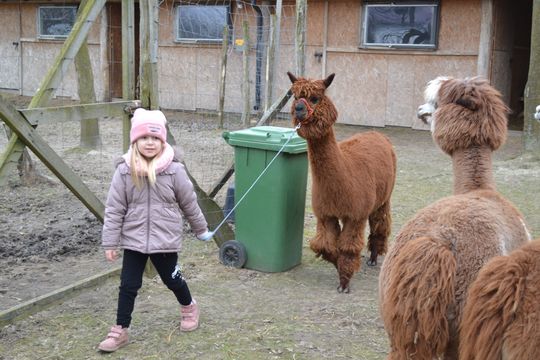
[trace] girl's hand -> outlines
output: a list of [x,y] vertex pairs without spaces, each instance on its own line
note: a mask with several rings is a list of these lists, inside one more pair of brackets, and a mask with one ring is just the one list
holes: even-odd
[[202,241],[207,241],[211,240],[214,235],[214,233],[207,230],[203,233],[196,236],[197,238],[198,239]]
[[105,256],[107,260],[111,262],[116,260],[119,257],[118,250],[105,250]]

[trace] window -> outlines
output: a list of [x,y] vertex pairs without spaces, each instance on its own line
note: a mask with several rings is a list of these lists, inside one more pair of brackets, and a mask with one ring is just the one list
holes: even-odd
[[230,26],[230,10],[228,5],[178,5],[176,8],[176,41],[185,42],[213,42],[217,43],[222,42],[223,36],[223,30],[225,26]]
[[367,47],[408,48],[435,49],[437,45],[438,19],[438,3],[433,2],[429,3],[403,3],[380,2],[378,3],[368,3],[364,5],[363,12],[363,27],[362,46]]
[[77,6],[40,6],[38,9],[38,38],[66,38],[69,34],[75,22],[77,10]]

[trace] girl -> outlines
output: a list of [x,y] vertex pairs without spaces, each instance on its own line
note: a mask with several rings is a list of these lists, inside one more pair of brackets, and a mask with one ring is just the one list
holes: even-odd
[[134,113],[130,135],[131,147],[119,162],[113,177],[106,203],[102,240],[106,260],[113,261],[118,258],[118,248],[124,249],[116,322],[98,348],[103,351],[113,352],[128,343],[128,330],[136,296],[142,284],[143,273],[148,257],[152,261],[164,284],[173,292],[181,306],[181,318],[180,327],[182,331],[192,331],[198,327],[199,309],[177,264],[178,256],[182,241],[182,212],[187,219],[192,230],[200,240],[209,240],[213,234],[208,231],[206,221],[198,205],[196,195],[183,165],[176,159],[174,150],[166,141],[166,118],[160,110],[148,111],[139,107]]

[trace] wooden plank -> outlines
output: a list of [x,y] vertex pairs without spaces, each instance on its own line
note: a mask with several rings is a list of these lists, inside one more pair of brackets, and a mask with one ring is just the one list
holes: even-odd
[[102,284],[109,278],[115,276],[119,276],[121,269],[121,265],[110,270],[94,275],[90,277],[61,288],[50,293],[35,298],[3,311],[0,311],[0,328],[13,322],[41,311],[51,306],[67,300],[77,295],[83,290]]
[[11,129],[24,144],[33,151],[36,156],[48,167],[99,220],[103,223],[104,211],[104,205],[87,187],[80,179],[52,148],[43,139],[37,132],[13,106],[2,97],[0,95],[0,117]]
[[110,117],[121,117],[133,109],[140,107],[140,101],[120,101],[108,103],[97,103],[65,106],[28,109],[17,109],[27,119],[29,124],[35,127],[41,121],[53,121],[58,122],[71,120],[80,121],[86,119]]

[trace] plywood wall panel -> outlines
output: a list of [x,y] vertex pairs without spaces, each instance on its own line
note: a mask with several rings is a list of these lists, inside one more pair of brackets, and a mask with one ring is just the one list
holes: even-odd
[[337,1],[329,1],[328,28],[328,46],[335,47],[341,47],[358,48],[359,42],[360,10],[360,1],[351,1],[339,0]]
[[415,101],[415,58],[404,55],[402,56],[395,56],[389,57],[388,62],[387,93],[385,125],[411,127],[415,120],[415,112],[418,105]]
[[381,127],[385,125],[386,92],[387,76],[387,59],[381,55],[353,55],[346,53],[330,53],[329,58],[329,64],[328,73],[335,72],[336,76],[332,85],[328,91],[338,110],[340,123]]
[[480,39],[481,13],[481,0],[442,0],[440,8],[439,45],[438,49],[442,52],[469,53],[477,53]]

